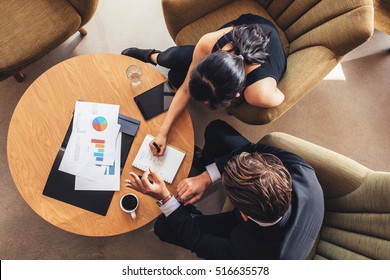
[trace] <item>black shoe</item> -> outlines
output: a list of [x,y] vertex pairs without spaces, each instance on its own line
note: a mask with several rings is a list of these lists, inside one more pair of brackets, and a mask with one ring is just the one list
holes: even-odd
[[141,49],[134,47],[132,48],[128,48],[124,50],[123,50],[121,54],[124,55],[128,56],[141,60],[141,61],[150,63],[154,65],[158,65],[150,60],[150,56],[155,53],[160,53],[161,51],[153,49]]
[[194,150],[194,157],[192,165],[194,167],[199,171],[202,172],[206,170],[205,167],[202,157],[202,149],[195,145]]

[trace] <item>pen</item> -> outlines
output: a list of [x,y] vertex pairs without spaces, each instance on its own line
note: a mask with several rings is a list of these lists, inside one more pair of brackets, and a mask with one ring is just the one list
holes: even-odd
[[158,143],[154,142],[152,143],[155,148],[156,148],[158,153],[160,153],[161,149],[160,148],[157,144]]

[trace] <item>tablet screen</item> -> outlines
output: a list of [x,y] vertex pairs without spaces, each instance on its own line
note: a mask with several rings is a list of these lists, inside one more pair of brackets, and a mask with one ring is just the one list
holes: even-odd
[[135,97],[134,99],[144,118],[146,120],[150,119],[168,110],[174,96],[174,92],[167,81]]

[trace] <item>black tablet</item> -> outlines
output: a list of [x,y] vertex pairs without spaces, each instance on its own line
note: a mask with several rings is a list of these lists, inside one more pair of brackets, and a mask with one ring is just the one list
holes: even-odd
[[168,110],[169,107],[173,99],[175,91],[170,86],[168,81],[160,84],[137,96],[134,99],[143,116],[146,121]]

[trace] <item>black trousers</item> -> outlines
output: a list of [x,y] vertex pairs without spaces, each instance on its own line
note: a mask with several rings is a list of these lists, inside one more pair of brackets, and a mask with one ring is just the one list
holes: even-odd
[[213,163],[215,158],[224,156],[229,154],[233,151],[238,149],[250,143],[250,141],[243,136],[236,130],[231,126],[225,122],[221,120],[214,120],[206,127],[205,132],[205,144],[202,153],[202,158],[204,165],[207,165]]
[[195,46],[191,45],[187,45],[183,46],[177,46],[169,48],[158,55],[157,59],[157,63],[162,66],[171,70],[168,73],[168,80],[175,88],[179,88],[184,81],[191,63]]
[[[233,128],[225,122],[220,120],[215,120],[208,125],[205,131],[205,145],[202,153],[203,161],[208,164],[213,162],[214,158],[226,155],[235,150],[249,143],[249,141]],[[187,205],[186,209],[197,222],[202,232],[217,236],[223,238],[228,238],[232,230],[237,226],[239,213],[237,210],[219,214],[211,215],[203,215],[194,205]],[[186,245],[170,226],[167,221],[165,215],[160,215],[157,219],[154,228],[154,232],[160,239],[162,241],[177,245],[182,247],[188,249]]]

